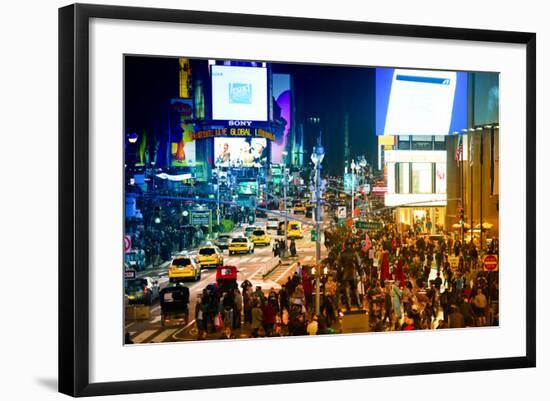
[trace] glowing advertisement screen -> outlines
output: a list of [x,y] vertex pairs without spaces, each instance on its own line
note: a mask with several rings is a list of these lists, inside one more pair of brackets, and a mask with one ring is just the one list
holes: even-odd
[[176,98],[171,100],[170,119],[170,144],[171,166],[178,167],[194,165],[196,161],[196,147],[195,142],[192,137],[194,130],[194,125],[191,123],[186,123],[186,121],[193,118],[193,99]]
[[376,135],[448,135],[467,127],[467,82],[468,76],[466,72],[376,68]]
[[287,148],[289,134],[291,123],[291,78],[289,74],[273,74],[272,77],[273,97],[277,107],[280,112],[280,116],[274,116],[285,123],[282,134],[277,136],[276,141],[271,143],[271,159],[272,163],[280,164],[284,163],[282,152]]
[[242,195],[255,195],[257,191],[257,182],[255,181],[244,181],[238,183],[238,193]]
[[214,139],[214,149],[215,155],[214,162],[216,167],[261,167],[266,163],[267,159],[267,149],[266,151],[267,141],[265,138],[230,138],[220,137]]
[[267,121],[268,114],[267,99],[268,101],[267,69],[262,67],[247,67],[233,66],[211,65],[212,91],[212,118],[215,120],[234,120]]

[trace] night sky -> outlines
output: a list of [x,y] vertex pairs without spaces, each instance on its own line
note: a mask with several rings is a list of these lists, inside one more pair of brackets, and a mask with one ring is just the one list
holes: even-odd
[[[323,164],[323,170],[332,175],[342,175],[344,163],[344,116],[347,112],[350,116],[349,124],[351,157],[356,158],[360,155],[365,155],[371,164],[376,164],[377,155],[375,129],[375,76],[374,69],[350,67],[290,64],[272,64],[274,73],[291,73],[294,78],[297,122],[306,124],[307,117],[319,117],[323,143],[326,155]],[[141,133],[144,128],[150,135],[166,135],[168,120],[168,106],[171,98],[178,97],[178,60],[174,58],[126,57],[125,94],[125,131]],[[309,161],[309,155],[316,140],[317,132],[313,137],[313,127],[306,127],[304,141],[305,155],[304,162]]]

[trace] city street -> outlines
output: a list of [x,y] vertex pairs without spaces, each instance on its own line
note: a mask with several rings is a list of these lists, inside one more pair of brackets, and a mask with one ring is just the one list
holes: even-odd
[[125,212],[124,253],[125,344],[139,344],[199,340],[499,326],[499,169],[498,74],[460,71],[294,64],[270,62],[129,56],[125,60]]
[[[273,256],[272,246],[257,247],[252,255],[241,255],[229,256],[228,251],[224,250],[224,265],[229,266],[233,265],[238,267],[238,280],[239,284],[248,279],[254,287],[261,286],[264,291],[272,289],[280,290],[282,285],[286,282],[287,278],[293,274],[299,261],[304,265],[315,264],[315,245],[307,238],[297,240],[297,249],[298,257],[294,258],[290,257],[286,258],[279,264],[279,258]],[[216,268],[202,270],[201,281],[184,284],[190,288],[189,322],[185,324],[181,320],[165,326],[161,326],[161,316],[160,305],[158,301],[150,307],[150,320],[135,320],[126,322],[125,329],[130,334],[132,341],[137,344],[195,340],[197,336],[197,331],[193,315],[196,304],[197,296],[207,285],[215,282]],[[149,276],[158,278],[161,289],[168,285],[168,263],[163,267],[138,274],[138,277]],[[250,337],[250,332],[245,330],[242,337]],[[258,224],[266,224],[260,218]],[[236,231],[235,236],[243,231]]]

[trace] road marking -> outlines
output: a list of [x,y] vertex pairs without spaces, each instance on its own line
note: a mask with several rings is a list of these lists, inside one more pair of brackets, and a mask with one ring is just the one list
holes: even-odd
[[194,319],[187,324],[187,325],[180,329],[175,333],[173,335],[174,338],[179,339],[186,339],[184,338],[177,337],[177,335],[195,323],[195,319]]
[[125,324],[125,329],[127,329],[136,323],[134,322],[132,322],[130,323],[126,325]]
[[263,258],[262,258],[261,262],[265,263],[272,259],[272,257],[271,256],[267,256]]
[[254,257],[252,258],[247,262],[252,263],[257,262],[260,258],[258,257]]
[[248,263],[248,262],[250,259],[250,257],[245,257],[247,258],[239,258],[239,262],[244,263]]
[[158,331],[156,329],[154,330],[146,330],[141,333],[132,339],[133,342],[136,343],[140,343],[144,342],[147,338],[153,335],[153,334]]
[[160,334],[153,338],[150,342],[162,342],[175,333],[178,329],[166,329]]
[[294,263],[290,265],[290,267],[285,270],[279,277],[274,280],[275,282],[279,282],[279,280],[287,275],[290,270],[295,268],[296,267],[296,263]]
[[155,316],[150,322],[151,323],[155,323],[160,322],[161,318],[161,316],[159,315]]
[[153,313],[159,310],[160,310],[160,305],[158,305],[150,309],[150,312]]

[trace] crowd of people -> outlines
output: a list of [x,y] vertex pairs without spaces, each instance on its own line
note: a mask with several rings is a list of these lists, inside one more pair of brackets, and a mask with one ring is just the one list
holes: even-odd
[[400,233],[390,224],[382,230],[371,234],[342,227],[326,232],[325,243],[329,254],[322,264],[323,272],[320,282],[320,312],[315,314],[315,270],[298,262],[296,270],[278,290],[263,291],[261,287],[254,288],[246,279],[239,288],[222,291],[215,287],[205,288],[197,304],[195,315],[199,339],[212,338],[234,338],[237,328],[242,336],[261,337],[342,333],[342,319],[346,312],[363,313],[368,316],[364,331],[388,331],[477,327],[498,325],[498,272],[484,271],[481,259],[484,254],[490,253],[498,255],[498,242],[494,240],[482,249],[474,242],[464,243],[448,234],[432,237],[414,232]]

